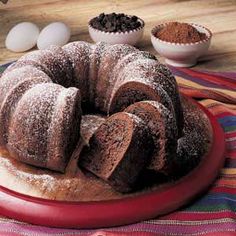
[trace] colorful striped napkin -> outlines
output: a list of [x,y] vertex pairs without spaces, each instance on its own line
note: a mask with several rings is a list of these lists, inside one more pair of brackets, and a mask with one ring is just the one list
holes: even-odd
[[[72,236],[80,235],[103,236],[126,236],[135,235],[139,236],[168,235],[216,235],[236,235],[236,73],[218,73],[175,68],[171,68],[176,77],[181,92],[196,99],[213,113],[225,131],[227,147],[225,167],[220,171],[219,176],[207,193],[192,204],[180,210],[165,216],[159,218],[121,227],[95,230],[80,230],[51,228],[32,225],[5,218],[4,216],[0,217],[0,236],[6,235],[43,236],[49,235],[60,236]],[[0,71],[4,69],[5,66],[1,66]]]

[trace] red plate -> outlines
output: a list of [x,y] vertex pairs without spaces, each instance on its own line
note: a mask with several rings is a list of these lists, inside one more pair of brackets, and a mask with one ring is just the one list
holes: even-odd
[[124,198],[119,200],[113,200],[94,202],[70,202],[47,200],[20,194],[0,186],[0,213],[11,218],[39,225],[59,227],[82,228],[108,227],[132,223],[152,218],[173,211],[187,203],[205,190],[213,182],[224,162],[224,155],[225,147],[224,134],[220,126],[213,115],[202,106],[198,104],[208,117],[211,123],[213,132],[213,142],[208,155],[203,159],[197,168],[177,182],[161,189],[131,197]]

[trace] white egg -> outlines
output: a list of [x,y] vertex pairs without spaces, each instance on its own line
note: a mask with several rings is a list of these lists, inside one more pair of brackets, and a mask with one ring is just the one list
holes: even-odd
[[7,48],[12,51],[17,52],[23,52],[28,50],[34,47],[36,44],[39,34],[39,30],[38,26],[30,22],[23,22],[14,26],[9,32],[6,38],[5,42],[6,48]]
[[37,45],[39,49],[45,49],[52,45],[62,46],[66,44],[69,41],[71,33],[70,32],[70,28],[65,24],[61,22],[55,22],[48,25],[41,31],[37,41]]

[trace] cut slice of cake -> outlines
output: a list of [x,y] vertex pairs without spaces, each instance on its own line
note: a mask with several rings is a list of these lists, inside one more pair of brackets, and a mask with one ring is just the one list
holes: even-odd
[[152,138],[149,133],[150,133],[145,124],[140,118],[135,115],[124,112],[114,114],[110,117],[99,127],[90,140],[90,147],[85,147],[82,152],[79,159],[79,165],[106,181],[116,189],[121,192],[128,192],[133,188],[138,176],[145,166],[149,163],[153,146]]
[[125,109],[125,112],[131,113],[136,115],[143,120],[144,120],[150,131],[153,139],[154,145],[154,149],[150,164],[147,168],[163,174],[167,175],[171,172],[174,167],[175,163],[177,144],[178,130],[174,113],[169,110],[162,104],[154,101],[141,101],[143,102],[138,102],[131,105]]

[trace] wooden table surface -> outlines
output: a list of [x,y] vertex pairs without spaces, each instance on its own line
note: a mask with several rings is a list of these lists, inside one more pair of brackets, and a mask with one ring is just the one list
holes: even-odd
[[5,40],[7,33],[15,24],[25,21],[30,21],[36,23],[41,29],[51,22],[58,21],[63,21],[71,27],[72,31],[71,41],[82,40],[91,41],[88,32],[87,24],[88,20],[102,12],[110,13],[111,12],[123,12],[129,14],[134,14],[144,19],[146,24],[144,36],[138,46],[143,50],[147,50],[155,53],[150,40],[150,31],[155,25],[162,22],[173,21],[192,22],[201,24],[209,28],[213,33],[212,43],[209,50],[206,55],[202,57],[196,68],[218,71],[231,71],[236,70],[236,0],[200,0],[196,1],[172,0],[145,0],[127,1],[121,0],[103,1],[55,0],[9,0],[7,5],[0,3],[0,64],[2,64],[18,58],[23,54],[19,53],[12,53],[5,48]]

